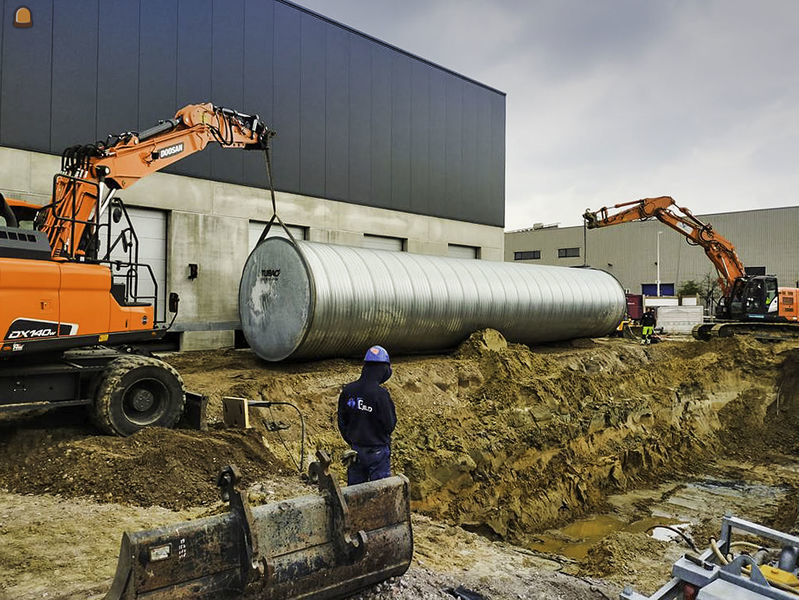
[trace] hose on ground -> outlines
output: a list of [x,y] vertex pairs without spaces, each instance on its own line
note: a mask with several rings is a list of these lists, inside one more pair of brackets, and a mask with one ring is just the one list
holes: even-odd
[[652,531],[657,528],[661,528],[666,529],[675,533],[681,537],[691,548],[693,551],[698,553],[701,552],[692,539],[684,533],[676,528],[666,525],[655,525],[648,528],[646,532]]
[[730,543],[730,548],[737,547],[745,547],[753,549],[757,551],[762,549],[766,549],[764,546],[745,541],[741,540],[742,541],[735,541]]
[[283,437],[279,429],[275,430],[281,443],[300,474],[304,473],[305,463],[305,450],[306,426],[304,416],[297,406],[291,402],[281,401],[267,401],[265,400],[261,403],[251,403],[255,407],[265,407],[269,409],[271,418],[274,422],[274,416],[272,412],[272,406],[278,405],[283,406],[288,406],[294,409],[297,413],[300,419],[301,427],[300,454],[300,462],[298,464]]

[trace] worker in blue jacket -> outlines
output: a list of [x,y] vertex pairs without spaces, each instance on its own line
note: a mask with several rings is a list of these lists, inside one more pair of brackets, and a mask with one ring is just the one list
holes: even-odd
[[382,346],[372,346],[366,353],[360,378],[344,386],[338,401],[338,427],[344,439],[357,454],[349,464],[348,471],[348,486],[391,476],[390,461],[390,451],[391,435],[396,425],[396,414],[393,402],[388,391],[380,385],[389,379],[392,373],[389,355]]

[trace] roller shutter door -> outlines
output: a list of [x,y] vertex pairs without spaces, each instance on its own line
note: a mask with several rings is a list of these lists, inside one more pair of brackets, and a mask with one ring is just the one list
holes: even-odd
[[[251,252],[255,246],[268,222],[254,221],[249,221],[249,239],[248,252]],[[289,230],[296,240],[306,240],[306,236],[307,228],[293,225],[287,225],[287,229]],[[268,237],[288,237],[279,223],[273,223],[268,235]]]
[[[139,242],[139,253],[138,262],[149,265],[156,280],[158,293],[157,305],[158,311],[157,318],[163,321],[166,311],[166,300],[168,293],[166,279],[166,247],[167,215],[166,211],[130,207],[126,206],[129,217]],[[151,279],[146,267],[139,267],[139,284],[138,293],[139,297],[155,295],[155,290]],[[127,254],[118,243],[111,255],[111,259],[127,260]],[[126,225],[124,217],[117,225],[112,222],[112,243]],[[112,273],[121,275],[122,271],[114,271]],[[123,280],[117,277],[115,283]],[[150,301],[143,297],[141,301]]]
[[404,239],[402,238],[364,234],[363,239],[362,247],[383,250],[396,251],[400,252],[404,250]]
[[477,247],[454,244],[448,244],[448,256],[455,258],[475,259],[479,258],[479,248]]

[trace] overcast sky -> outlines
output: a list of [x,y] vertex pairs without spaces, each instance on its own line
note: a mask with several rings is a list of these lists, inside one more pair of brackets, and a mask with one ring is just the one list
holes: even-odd
[[297,0],[301,5],[507,93],[506,152],[506,229],[524,228],[538,222],[578,225],[585,210],[650,196],[669,195],[698,214],[799,204],[799,0]]

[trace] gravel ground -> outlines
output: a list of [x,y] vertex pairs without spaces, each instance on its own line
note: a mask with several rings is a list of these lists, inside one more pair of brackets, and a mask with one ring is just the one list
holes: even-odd
[[352,600],[417,600],[421,599],[440,600],[588,600],[592,599],[605,600],[617,597],[617,593],[603,583],[569,576],[559,573],[537,572],[533,569],[518,573],[514,576],[503,574],[493,578],[477,577],[467,572],[458,575],[439,573],[423,567],[412,566],[404,576],[386,581],[365,592],[354,596]]

